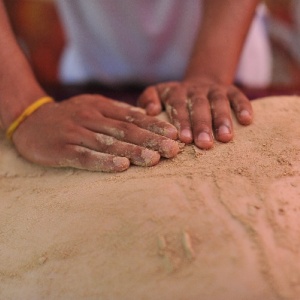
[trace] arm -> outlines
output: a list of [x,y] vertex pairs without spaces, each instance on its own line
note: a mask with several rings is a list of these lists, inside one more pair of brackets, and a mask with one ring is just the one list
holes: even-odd
[[[79,95],[61,103],[48,103],[42,106],[23,121],[13,134],[12,140],[19,153],[24,157],[33,162],[48,166],[66,166],[97,171],[121,171],[127,169],[131,163],[138,165],[149,166],[157,164],[161,156],[168,157],[174,157],[179,151],[178,144],[171,139],[176,139],[177,131],[173,126],[167,123],[145,115],[141,109],[106,98],[100,95]],[[0,120],[2,130],[6,130],[12,123],[24,110],[38,99],[46,95],[42,87],[38,84],[26,59],[16,42],[8,22],[4,7],[3,0],[0,0]]]
[[213,0],[215,1],[206,0],[204,3],[203,21],[196,40],[191,58],[187,69],[186,78],[201,76],[206,76],[217,82],[221,82],[227,84],[231,84],[234,78],[236,68],[243,45],[255,12],[256,7],[259,1],[255,0]]
[[0,52],[0,112],[1,129],[6,129],[21,113],[28,106],[37,99],[45,95],[46,95],[45,91],[39,86],[35,79],[28,63],[22,52],[20,50],[11,31],[5,10],[4,5],[2,0],[0,0],[0,43],[1,47]]
[[231,140],[233,136],[232,123],[230,112],[231,105],[240,123],[246,125],[252,122],[252,110],[249,101],[233,84],[235,72],[244,41],[252,20],[258,0],[205,0],[204,5],[203,21],[199,30],[184,78],[182,82],[168,82],[146,89],[139,99],[139,104],[146,109],[147,113],[154,115],[161,111],[161,103],[165,105],[169,117],[178,130],[180,140],[186,143],[194,142],[198,147],[206,149],[213,147],[213,128],[215,138],[223,143]]

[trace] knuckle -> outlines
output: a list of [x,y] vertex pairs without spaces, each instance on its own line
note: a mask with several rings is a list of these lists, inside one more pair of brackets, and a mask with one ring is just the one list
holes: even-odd
[[203,120],[197,120],[197,119],[193,121],[193,127],[200,131],[209,132],[211,131],[211,123],[209,121]]
[[240,96],[243,94],[238,90],[233,89],[235,90],[230,90],[228,94],[230,97],[231,98],[233,99],[240,98]]
[[212,133],[213,131],[211,126],[209,126],[202,124],[202,126],[194,126],[193,130],[194,134],[195,137],[196,135],[197,137],[198,133],[203,133],[201,132],[205,133],[210,134],[208,135],[212,136]]
[[216,115],[213,116],[213,120],[214,124],[225,124],[229,123],[228,120],[228,115],[224,113],[220,113],[222,114]]
[[193,119],[198,117],[199,119],[199,114],[203,115],[205,111],[208,115],[210,112],[210,106],[208,100],[208,99],[203,96],[195,96],[193,97],[188,99],[187,107],[189,112],[190,117],[193,118]]
[[206,97],[199,95],[194,95],[190,97],[189,96],[188,101],[190,106],[193,107],[193,106],[201,104],[207,102],[207,101]]
[[192,84],[187,86],[188,94],[189,97],[193,97],[195,95],[205,94],[205,92],[201,86]]
[[217,91],[209,93],[208,97],[211,102],[219,103],[220,102],[228,102],[228,100],[226,96],[220,91]]
[[187,97],[181,98],[175,95],[171,97],[170,97],[167,102],[169,105],[177,108],[186,107],[186,106],[188,102],[188,101]]
[[235,87],[231,87],[228,91],[228,97],[233,100],[235,101],[242,102],[247,102],[249,101],[245,94],[237,88]]

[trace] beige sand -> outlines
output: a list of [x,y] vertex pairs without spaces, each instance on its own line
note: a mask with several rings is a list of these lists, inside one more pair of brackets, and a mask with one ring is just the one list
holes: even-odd
[[174,160],[165,160],[152,168],[134,167],[124,173],[116,174],[93,173],[69,169],[49,169],[29,164],[18,156],[1,135],[0,150],[0,299],[155,299],[247,300],[300,299],[300,97],[278,97],[254,101],[255,123],[248,127],[236,126],[235,141],[228,144],[217,144],[213,150],[201,151],[189,145]]

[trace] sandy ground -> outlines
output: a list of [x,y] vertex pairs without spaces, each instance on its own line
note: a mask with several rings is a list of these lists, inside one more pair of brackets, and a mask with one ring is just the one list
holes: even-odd
[[124,173],[116,174],[95,173],[69,169],[56,169],[44,168],[28,163],[18,156],[9,143],[0,136],[0,299],[114,299],[251,300],[300,299],[300,97],[278,97],[254,101],[255,121],[250,127],[236,126],[235,140],[228,144],[217,144],[213,150],[201,151],[189,145],[174,159],[161,161],[157,166],[150,168],[133,167]]

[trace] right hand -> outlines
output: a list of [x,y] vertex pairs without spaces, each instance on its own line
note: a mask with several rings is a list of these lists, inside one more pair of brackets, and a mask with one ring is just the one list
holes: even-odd
[[179,151],[178,143],[174,141],[177,137],[177,131],[175,127],[168,123],[146,115],[142,109],[97,95],[80,95],[59,103],[46,103],[21,123],[13,135],[13,141],[19,153],[25,158],[32,162],[47,166],[60,167],[72,167],[95,171],[116,172],[126,170],[131,164],[143,166],[152,166],[158,163],[161,156],[168,158],[176,156]]
[[251,124],[253,117],[253,113],[250,101],[236,86],[215,81],[206,76],[200,76],[193,78],[189,78],[179,82],[167,82],[148,87],[138,99],[138,105],[146,110],[149,115],[156,115],[161,112],[163,105],[165,108],[170,120],[178,130],[179,140],[184,143],[189,143],[194,142],[196,146],[202,149],[208,149],[212,148],[215,140],[226,143],[233,139],[233,125],[231,111],[233,111],[239,123],[243,125],[247,125]]

